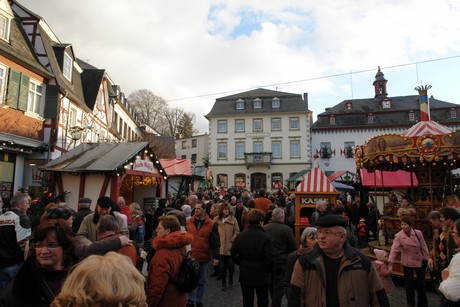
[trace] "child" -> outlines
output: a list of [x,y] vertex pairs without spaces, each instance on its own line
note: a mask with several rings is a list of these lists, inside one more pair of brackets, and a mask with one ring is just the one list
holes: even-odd
[[394,284],[391,277],[391,269],[388,265],[388,254],[386,251],[378,249],[374,249],[374,253],[378,259],[373,262],[377,271],[384,286],[385,290],[387,294],[391,292],[395,289],[395,285]]
[[356,226],[358,238],[358,247],[363,248],[361,247],[366,247],[367,245],[366,239],[368,226],[365,224],[365,220],[364,218],[360,218],[358,225]]

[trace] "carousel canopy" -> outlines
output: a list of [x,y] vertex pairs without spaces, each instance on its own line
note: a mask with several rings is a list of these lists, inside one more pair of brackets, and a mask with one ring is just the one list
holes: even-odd
[[338,192],[335,188],[322,170],[315,166],[311,171],[304,175],[302,182],[296,187],[296,192]]
[[[413,183],[413,187],[418,187],[418,181],[415,175],[405,171],[400,170],[395,172],[381,171],[377,170],[370,174],[366,169],[361,169],[360,171],[362,186],[367,187],[390,188],[390,187],[397,188],[410,188]],[[412,174],[412,180],[410,179]]]

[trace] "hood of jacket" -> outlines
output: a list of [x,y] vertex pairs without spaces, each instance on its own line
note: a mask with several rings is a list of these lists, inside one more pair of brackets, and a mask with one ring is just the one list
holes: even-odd
[[165,236],[156,237],[153,241],[153,246],[155,250],[164,249],[176,249],[181,248],[189,244],[193,241],[193,235],[186,232],[183,232],[179,230],[168,234]]

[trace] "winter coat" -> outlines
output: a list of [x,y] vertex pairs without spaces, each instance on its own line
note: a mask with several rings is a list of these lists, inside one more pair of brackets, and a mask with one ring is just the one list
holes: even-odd
[[144,217],[139,215],[135,215],[137,216],[132,216],[128,225],[129,234],[129,238],[135,242],[139,244],[143,244],[144,242],[144,232],[145,226],[144,221]]
[[237,221],[233,216],[229,215],[226,219],[222,220],[218,217],[214,218],[214,222],[217,224],[220,241],[220,247],[219,251],[220,255],[230,256],[231,252],[232,245],[236,237],[240,231]]
[[394,263],[398,254],[401,253],[401,259],[400,261],[403,266],[414,268],[418,268],[422,267],[422,260],[429,260],[429,255],[427,245],[420,230],[415,229],[411,228],[410,235],[411,236],[407,236],[403,230],[402,230],[396,234],[391,247],[391,251],[388,260],[389,265]]
[[186,251],[185,246],[191,243],[193,239],[192,235],[186,232],[176,231],[163,236],[157,237],[153,240],[153,247],[156,251],[149,267],[147,291],[147,301],[149,307],[157,306],[180,307],[186,306],[187,293],[179,291],[172,282],[177,279],[183,259],[183,255]]
[[219,252],[220,242],[218,232],[214,222],[208,216],[201,222],[201,226],[197,230],[196,221],[196,215],[187,220],[187,232],[193,235],[192,248],[193,257],[200,262],[207,262],[211,260],[211,258],[219,259]]
[[441,282],[440,287],[439,285],[439,290],[448,300],[452,302],[456,302],[460,301],[460,254],[456,254],[452,259],[449,265],[449,275],[447,279]]
[[34,307],[49,306],[54,299],[59,293],[66,277],[71,266],[69,264],[64,270],[58,271],[54,271],[45,269],[37,265],[35,257],[29,257],[24,263],[13,281],[9,284],[0,297],[0,307]]
[[288,254],[298,249],[298,245],[295,239],[292,229],[288,226],[280,222],[277,221],[273,221],[268,224],[263,226],[265,231],[269,236],[272,240],[273,252],[273,265],[282,264],[286,264]]
[[383,261],[377,260],[375,262],[374,260],[374,265],[379,275],[383,285],[387,294],[391,292],[395,289],[395,285],[394,284],[391,276],[392,272],[391,267],[387,266],[389,265]]
[[[95,216],[96,213],[91,213],[84,217],[76,236],[75,237],[79,244],[87,244],[96,241],[98,241],[98,237],[96,229],[98,223],[93,220],[98,220]],[[129,232],[126,224],[118,215],[114,215],[120,227],[119,233],[125,235],[129,237]]]
[[237,236],[232,246],[231,255],[236,264],[238,264],[240,268],[239,282],[244,285],[256,286],[267,285],[271,283],[271,272],[273,264],[273,252],[272,241],[261,226],[257,225],[248,225],[246,229]]
[[[376,270],[372,263],[371,259],[366,256],[357,250],[351,247],[345,241],[344,246],[344,251],[339,270],[337,284],[340,307],[372,306],[389,306],[388,298]],[[296,263],[294,269],[291,280],[289,291],[292,291],[290,297],[300,300],[300,302],[294,302],[293,306],[321,307],[326,305],[326,274],[323,253],[318,244],[315,244],[312,250],[302,255]]]

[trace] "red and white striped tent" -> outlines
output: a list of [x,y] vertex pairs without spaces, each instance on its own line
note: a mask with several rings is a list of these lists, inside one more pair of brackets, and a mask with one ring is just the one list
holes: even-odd
[[311,171],[305,174],[302,181],[296,188],[296,192],[305,192],[322,193],[337,192],[337,191],[325,174],[319,167],[314,167]]

